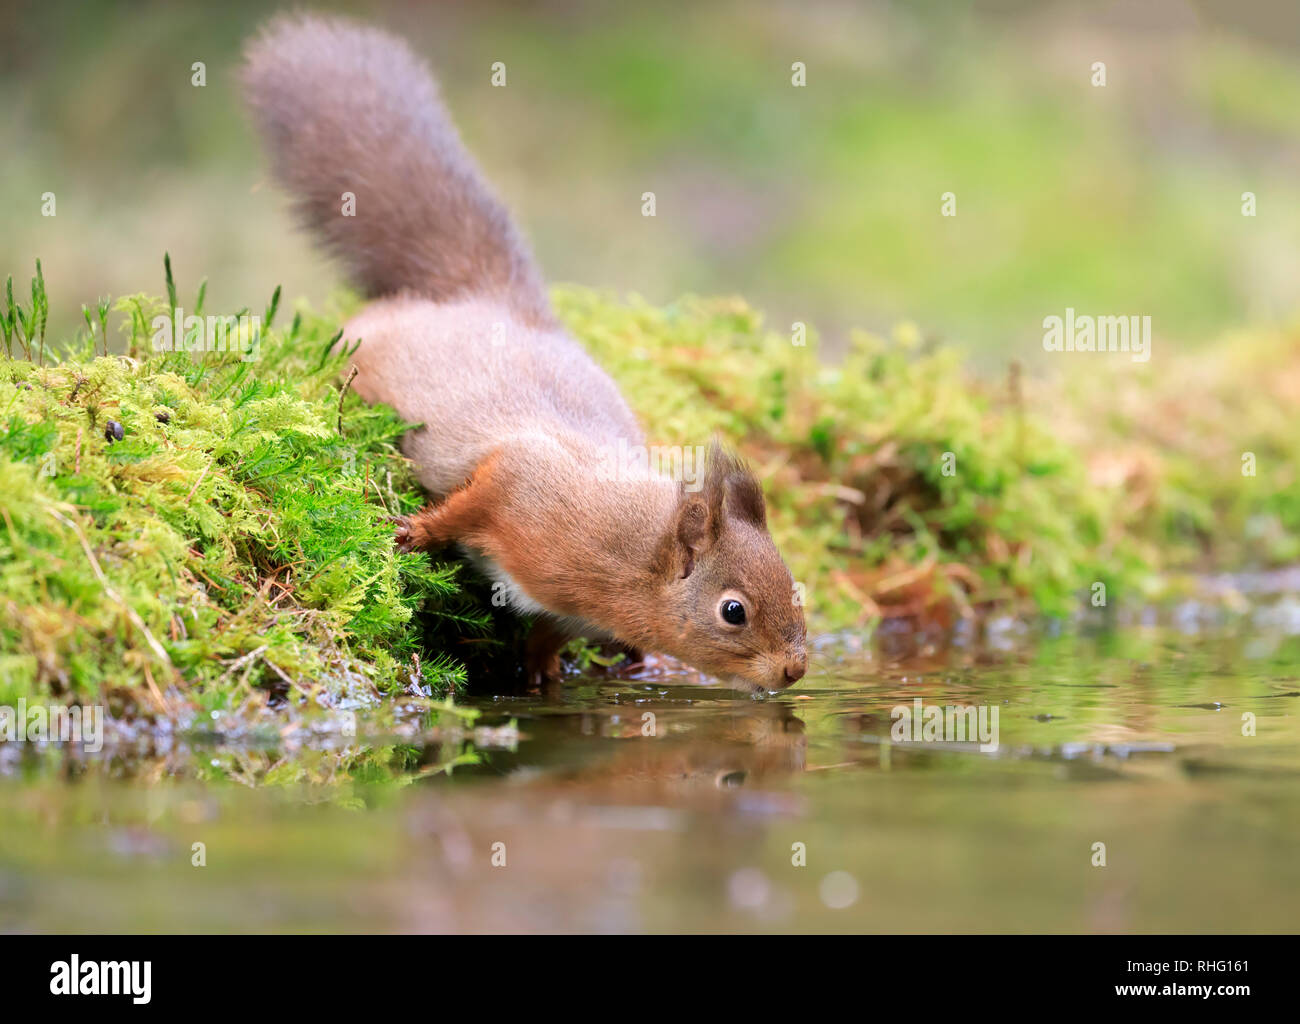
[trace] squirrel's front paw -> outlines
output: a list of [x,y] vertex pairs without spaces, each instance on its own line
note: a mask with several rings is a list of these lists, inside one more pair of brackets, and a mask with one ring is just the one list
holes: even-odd
[[395,525],[394,534],[395,546],[400,553],[410,553],[418,548],[410,517],[392,517]]
[[428,550],[438,545],[432,528],[437,522],[436,513],[427,508],[408,516],[391,517],[394,527],[394,540],[397,550],[402,553]]

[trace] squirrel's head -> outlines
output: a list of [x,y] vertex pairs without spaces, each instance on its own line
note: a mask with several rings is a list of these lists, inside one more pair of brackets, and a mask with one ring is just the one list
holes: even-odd
[[660,649],[711,675],[753,689],[782,689],[802,677],[806,669],[806,625],[792,578],[768,532],[764,499],[759,482],[742,462],[713,445],[700,491],[681,489],[673,520],[659,547],[656,568],[663,582]]

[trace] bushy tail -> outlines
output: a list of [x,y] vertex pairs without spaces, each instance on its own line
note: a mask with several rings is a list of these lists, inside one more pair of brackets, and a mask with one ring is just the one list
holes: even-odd
[[[545,323],[552,317],[541,278],[524,240],[466,152],[440,100],[437,87],[426,66],[395,36],[341,19],[294,15],[275,18],[247,45],[241,82],[280,183],[293,195],[298,216],[347,267],[355,283],[371,297],[406,290],[442,301],[478,295],[499,297],[526,319]],[[349,211],[345,192],[356,197]]]

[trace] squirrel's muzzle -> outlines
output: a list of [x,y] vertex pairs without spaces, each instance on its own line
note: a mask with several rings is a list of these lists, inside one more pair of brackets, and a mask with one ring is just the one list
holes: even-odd
[[785,685],[790,685],[796,682],[805,675],[807,667],[806,653],[799,652],[797,656],[788,658],[784,670]]

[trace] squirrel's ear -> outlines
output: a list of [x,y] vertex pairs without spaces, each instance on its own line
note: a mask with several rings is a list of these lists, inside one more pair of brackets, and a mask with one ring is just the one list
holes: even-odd
[[724,513],[749,523],[761,529],[766,529],[766,511],[761,485],[741,459],[723,449],[716,440],[711,445],[703,489],[703,494],[712,517],[720,524]]
[[687,493],[684,488],[679,490],[678,501],[670,523],[655,549],[651,569],[656,575],[670,579],[684,579],[692,573],[697,557],[705,550],[714,535],[707,505],[700,496]]
[[710,545],[716,534],[714,527],[716,521],[711,514],[709,506],[699,497],[689,496],[682,499],[678,506],[676,522],[675,537],[678,558],[673,561],[680,566],[680,578],[687,578],[693,570],[696,558]]

